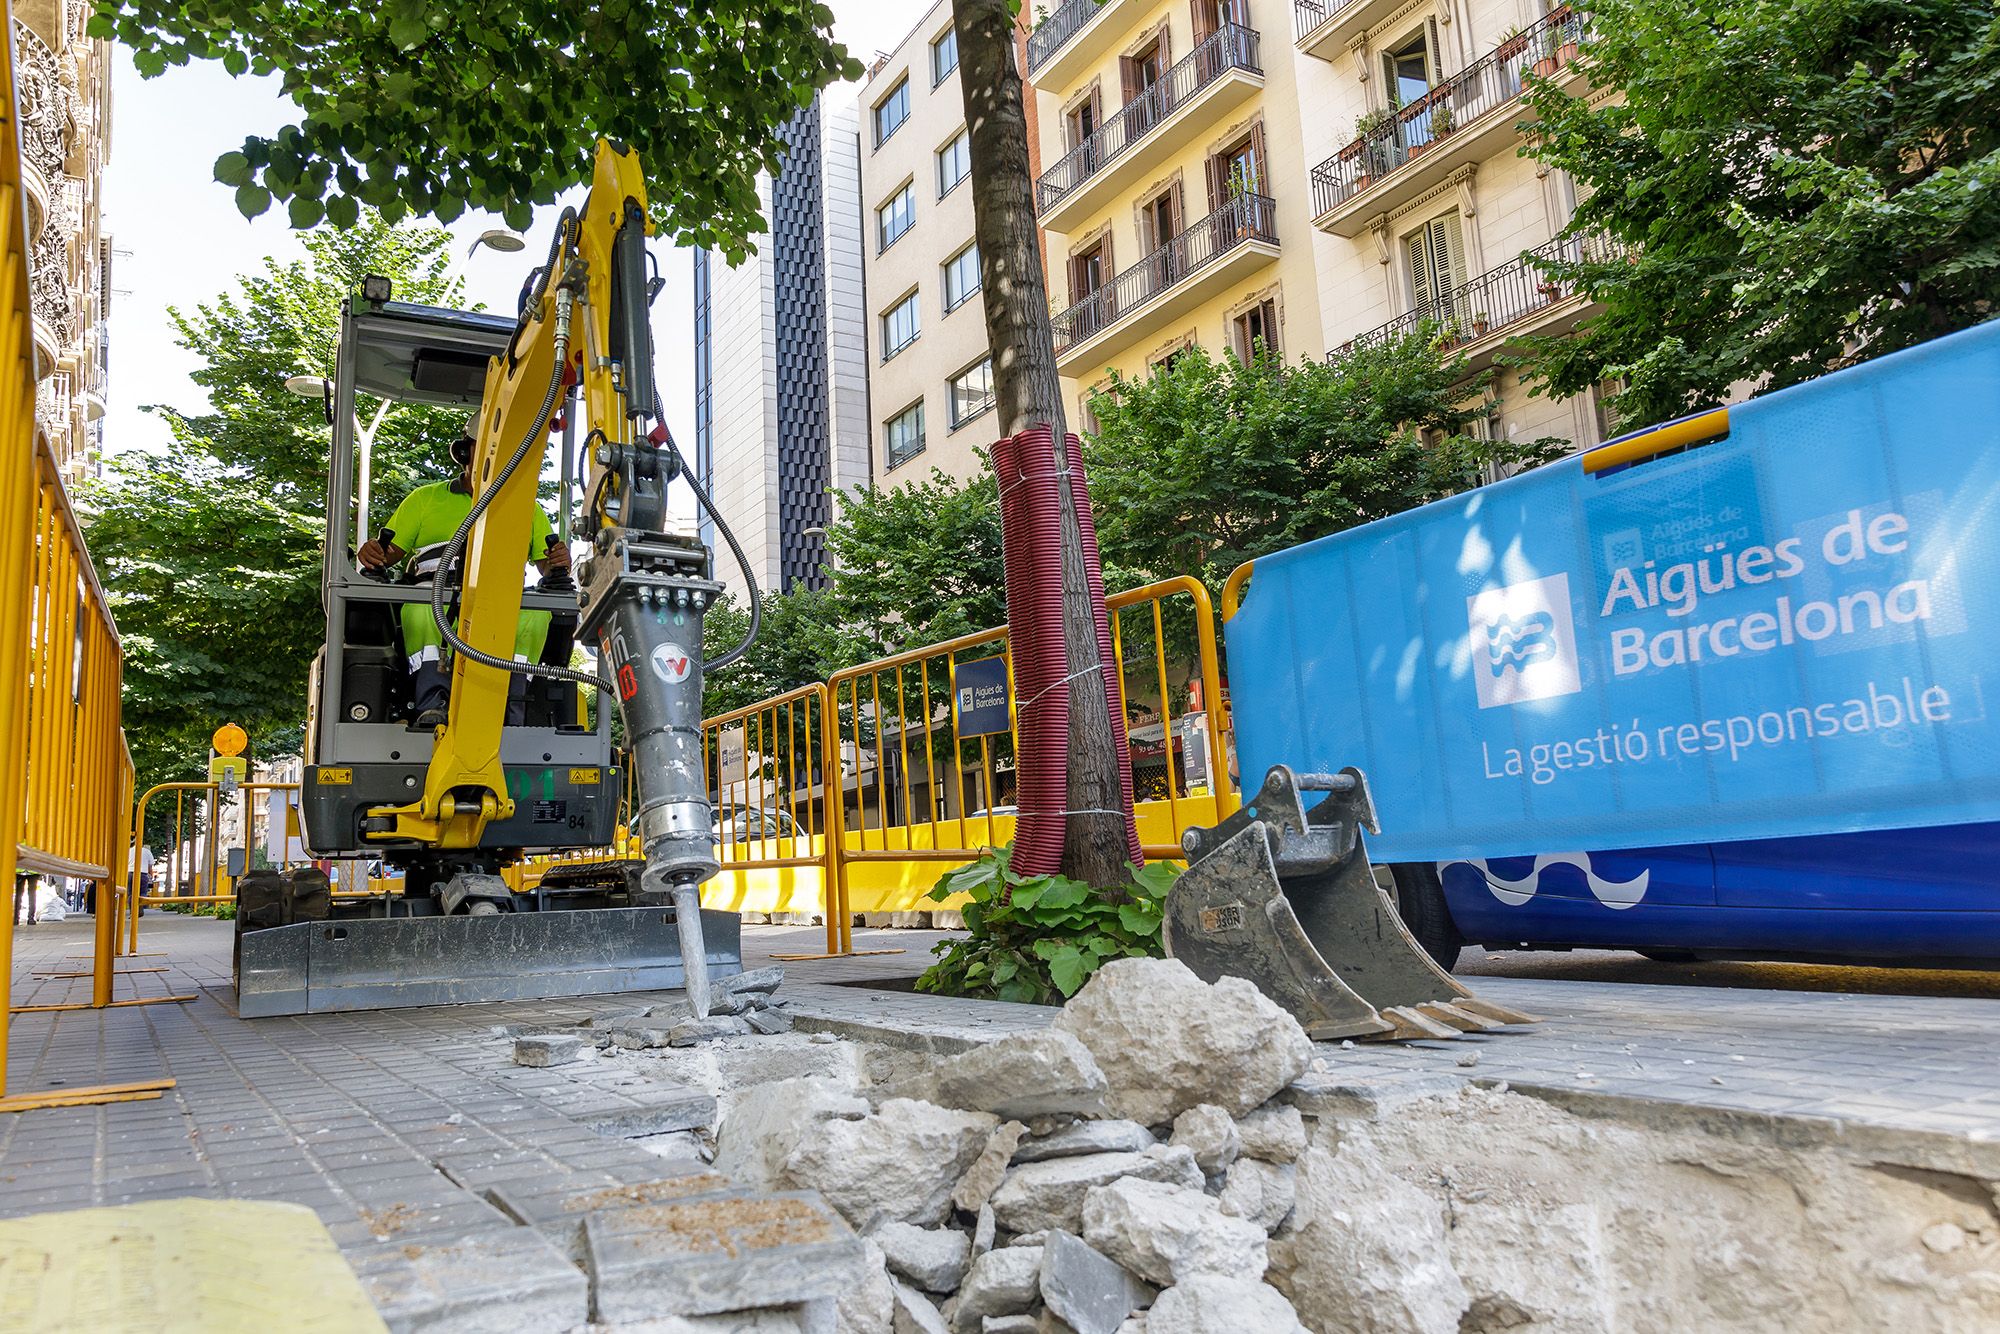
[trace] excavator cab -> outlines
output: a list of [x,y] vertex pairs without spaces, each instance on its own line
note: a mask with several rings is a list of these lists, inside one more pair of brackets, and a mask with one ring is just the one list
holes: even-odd
[[[356,295],[343,307],[336,374],[326,402],[334,439],[328,483],[322,587],[327,620],[324,650],[314,667],[302,809],[307,847],[317,856],[379,855],[422,876],[468,860],[425,861],[421,848],[382,843],[362,828],[367,810],[404,801],[422,782],[435,743],[431,730],[413,728],[409,651],[402,639],[401,609],[430,603],[432,585],[379,577],[356,563],[358,547],[386,526],[391,508],[373,491],[373,431],[361,429],[357,411],[393,414],[399,404],[422,404],[470,413],[479,407],[490,358],[506,351],[514,322],[491,314],[444,309]],[[622,785],[613,759],[608,709],[589,720],[576,682],[526,677],[525,717],[502,734],[501,759],[517,801],[515,816],[486,826],[479,851],[558,850],[607,845],[613,840]],[[549,612],[551,624],[542,660],[561,666],[569,661],[580,606],[572,582],[524,590],[522,607]],[[576,499],[575,448],[565,431],[557,495],[550,504],[557,540],[568,542]],[[406,898],[425,895],[406,876]]]

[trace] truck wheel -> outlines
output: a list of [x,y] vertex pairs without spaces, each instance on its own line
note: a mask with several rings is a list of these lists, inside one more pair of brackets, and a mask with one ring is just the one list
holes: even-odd
[[1395,904],[1404,924],[1426,953],[1447,973],[1456,965],[1464,940],[1451,917],[1438,874],[1434,867],[1423,863],[1404,863],[1390,867],[1395,887]]

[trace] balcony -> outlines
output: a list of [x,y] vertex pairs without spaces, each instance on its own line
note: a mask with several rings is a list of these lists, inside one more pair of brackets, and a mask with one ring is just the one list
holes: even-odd
[[1504,42],[1485,57],[1430,90],[1424,97],[1390,114],[1313,170],[1314,224],[1323,231],[1349,238],[1359,235],[1374,216],[1391,212],[1431,191],[1464,164],[1483,161],[1515,143],[1527,113],[1520,100],[1525,80],[1531,73],[1554,77],[1570,92],[1586,81],[1574,60],[1585,21],[1577,14],[1560,10]]
[[1536,261],[1560,260],[1604,263],[1625,255],[1624,244],[1603,236],[1558,237],[1331,350],[1326,359],[1330,364],[1357,350],[1409,337],[1428,326],[1436,330],[1442,349],[1468,357],[1470,374],[1490,368],[1501,346],[1526,334],[1563,333],[1573,329],[1592,304],[1585,292],[1545,276]]
[[1141,15],[1150,7],[1135,0],[1066,0],[1032,30],[1027,43],[1027,76],[1033,87],[1062,94],[1128,34],[1124,25],[1112,20],[1119,10]]
[[1274,200],[1264,195],[1244,194],[1185,229],[1166,244],[1053,318],[1059,373],[1068,377],[1094,370],[1120,348],[1148,336],[1240,282],[1279,256]]
[[1370,27],[1404,6],[1406,0],[1294,0],[1296,46],[1302,53],[1327,60],[1337,59]]
[[1139,94],[1041,176],[1036,185],[1036,206],[1043,228],[1065,233],[1213,126],[1264,85],[1256,31],[1227,24],[1172,67],[1157,84]]

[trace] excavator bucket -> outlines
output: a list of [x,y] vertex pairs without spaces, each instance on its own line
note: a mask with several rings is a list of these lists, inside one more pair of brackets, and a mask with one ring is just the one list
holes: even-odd
[[[1209,982],[1226,975],[1245,977],[1294,1015],[1314,1040],[1346,1038],[1444,1038],[1535,1020],[1530,1016],[1478,999],[1436,965],[1411,936],[1376,882],[1360,834],[1378,831],[1365,777],[1358,769],[1302,776],[1276,765],[1244,808],[1210,830],[1189,830],[1183,841],[1190,866],[1166,897],[1164,928],[1166,951]],[[1302,795],[1308,791],[1327,795],[1308,812]]]

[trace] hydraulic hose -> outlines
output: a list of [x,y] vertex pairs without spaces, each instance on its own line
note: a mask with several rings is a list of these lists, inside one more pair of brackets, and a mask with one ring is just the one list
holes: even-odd
[[761,626],[761,594],[755,574],[737,538],[693,471],[689,469],[674,440],[670,428],[666,428],[662,405],[656,395],[654,416],[665,432],[663,447],[673,458],[676,472],[686,479],[700,506],[714,521],[738,565],[749,593],[749,626],[745,637],[737,646],[713,659],[703,660],[703,671],[721,670],[739,660],[754,644]]

